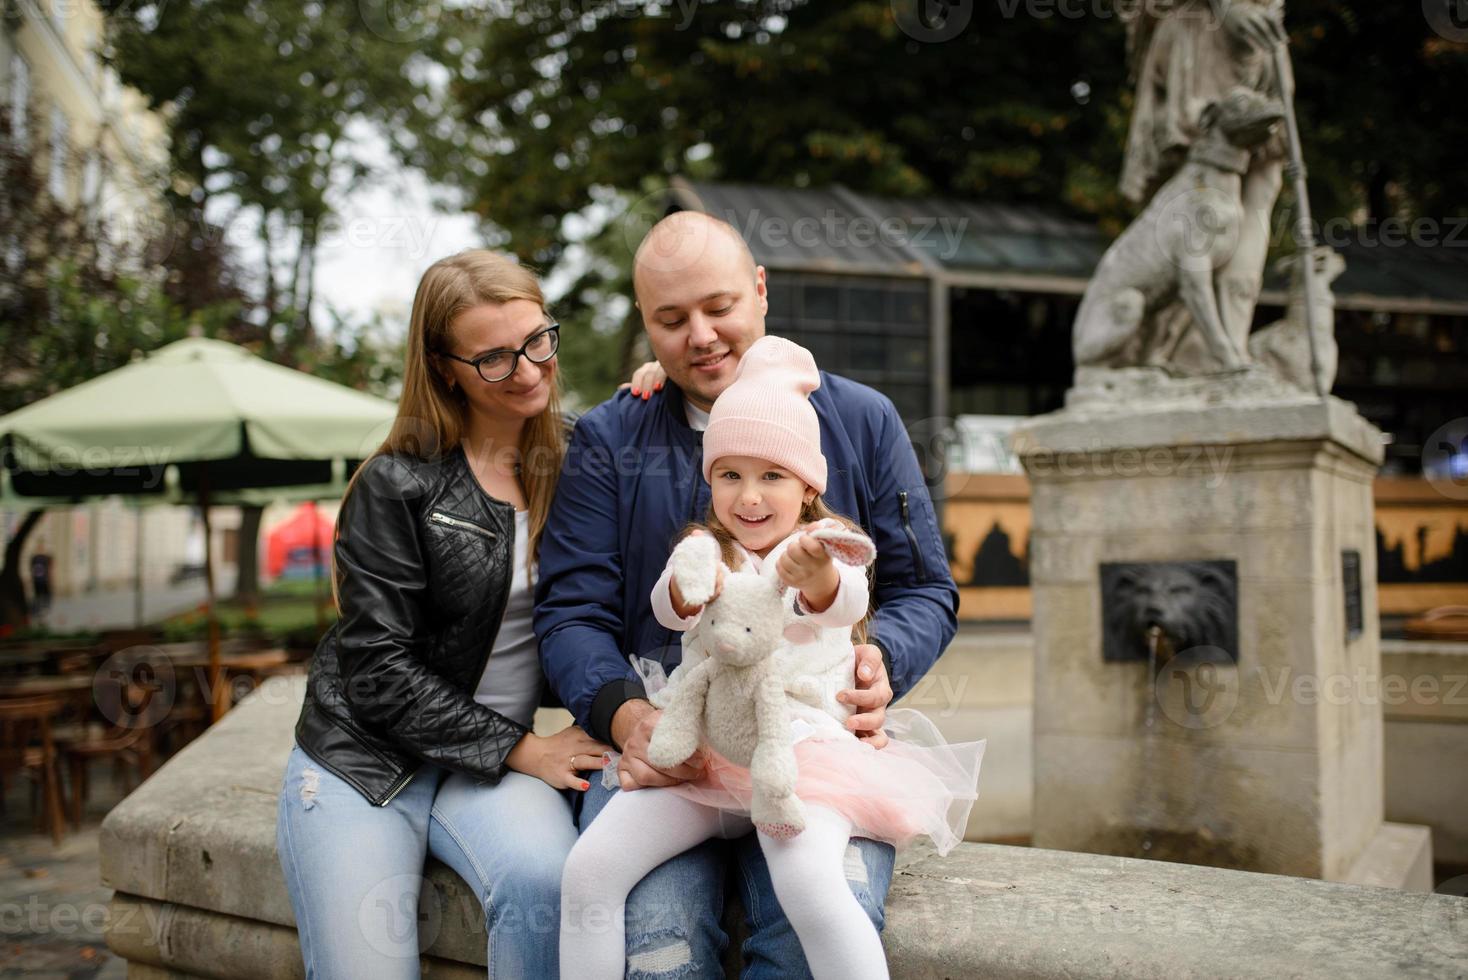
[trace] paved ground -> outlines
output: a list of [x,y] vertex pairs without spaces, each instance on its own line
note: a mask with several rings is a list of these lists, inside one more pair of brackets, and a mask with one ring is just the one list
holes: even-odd
[[25,977],[29,980],[124,980],[127,965],[108,951],[102,936],[111,892],[98,882],[98,830],[102,817],[121,798],[120,788],[113,782],[110,764],[94,765],[91,790],[80,833],[69,827],[60,846],[53,845],[49,836],[34,832],[30,808],[30,783],[23,779],[11,780],[0,817],[0,979]]
[[[55,599],[43,622],[54,631],[69,631],[87,629],[129,628],[135,624],[135,592],[130,588],[106,589]],[[145,590],[143,598],[144,622],[155,623],[201,604],[205,598],[205,587],[201,578],[175,586],[152,585]],[[215,585],[217,594],[225,597],[233,593],[234,571],[223,571]]]

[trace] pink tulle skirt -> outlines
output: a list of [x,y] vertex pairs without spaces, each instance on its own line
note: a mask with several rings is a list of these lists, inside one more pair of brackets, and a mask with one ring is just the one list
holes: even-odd
[[[885,726],[891,740],[880,750],[851,735],[813,736],[795,743],[794,751],[798,766],[796,795],[807,804],[824,806],[843,814],[851,821],[856,835],[883,840],[900,847],[926,834],[942,855],[962,840],[970,810],[977,796],[977,784],[985,741],[947,744],[927,716],[909,709],[889,709]],[[710,757],[702,779],[666,788],[696,802],[748,816],[753,793],[750,771],[705,747]]]

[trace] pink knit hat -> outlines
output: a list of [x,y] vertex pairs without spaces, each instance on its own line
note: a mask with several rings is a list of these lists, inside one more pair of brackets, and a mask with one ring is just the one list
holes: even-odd
[[733,381],[715,400],[703,441],[703,476],[710,483],[713,463],[723,456],[740,455],[769,460],[791,471],[820,494],[826,490],[827,466],[821,451],[819,419],[807,396],[820,386],[820,376],[810,351],[788,340],[767,335],[751,345],[741,357]]

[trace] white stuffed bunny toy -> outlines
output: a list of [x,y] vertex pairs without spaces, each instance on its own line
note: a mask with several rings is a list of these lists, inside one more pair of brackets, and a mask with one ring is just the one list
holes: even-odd
[[[763,573],[730,571],[721,561],[715,538],[705,534],[686,537],[671,554],[672,575],[686,604],[705,605],[695,633],[685,644],[685,663],[670,682],[659,721],[647,749],[651,763],[665,768],[685,762],[704,741],[733,763],[749,768],[753,785],[751,820],[759,830],[774,838],[789,839],[805,828],[804,806],[794,792],[797,769],[791,738],[786,689],[788,680],[774,655],[793,616],[786,586],[777,577],[774,560],[766,560]],[[875,554],[866,536],[835,530],[812,531],[836,558],[851,564],[867,564]],[[713,597],[721,572],[724,581],[717,597]],[[702,660],[687,657],[692,653],[703,653]]]

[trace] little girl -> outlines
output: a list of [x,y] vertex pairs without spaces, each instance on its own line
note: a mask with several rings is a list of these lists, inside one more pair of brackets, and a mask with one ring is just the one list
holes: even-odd
[[[759,571],[771,563],[792,597],[794,617],[775,656],[785,680],[797,768],[796,794],[804,804],[807,825],[793,837],[750,824],[751,774],[707,747],[704,775],[694,782],[616,794],[583,833],[567,860],[562,880],[561,976],[621,978],[625,961],[623,906],[632,888],[654,867],[712,837],[734,838],[757,829],[777,897],[801,944],[813,976],[856,980],[888,976],[877,931],[846,883],[843,860],[852,835],[903,844],[927,834],[943,854],[960,840],[974,798],[984,742],[946,745],[931,722],[913,710],[888,710],[889,745],[877,751],[844,726],[853,708],[836,700],[837,692],[854,687],[853,629],[864,626],[870,601],[865,567],[834,560],[811,531],[821,528],[860,529],[827,510],[820,497],[828,481],[818,418],[807,397],[821,382],[810,352],[780,337],[756,340],[740,360],[735,379],[716,401],[705,432],[703,475],[713,490],[709,523],[688,533],[713,535],[729,569]],[[665,627],[686,632],[695,629],[704,608],[684,601],[669,563],[651,596],[655,616]],[[666,683],[670,691],[690,664],[686,641],[684,662]],[[665,702],[656,677],[648,678],[653,703]]]

